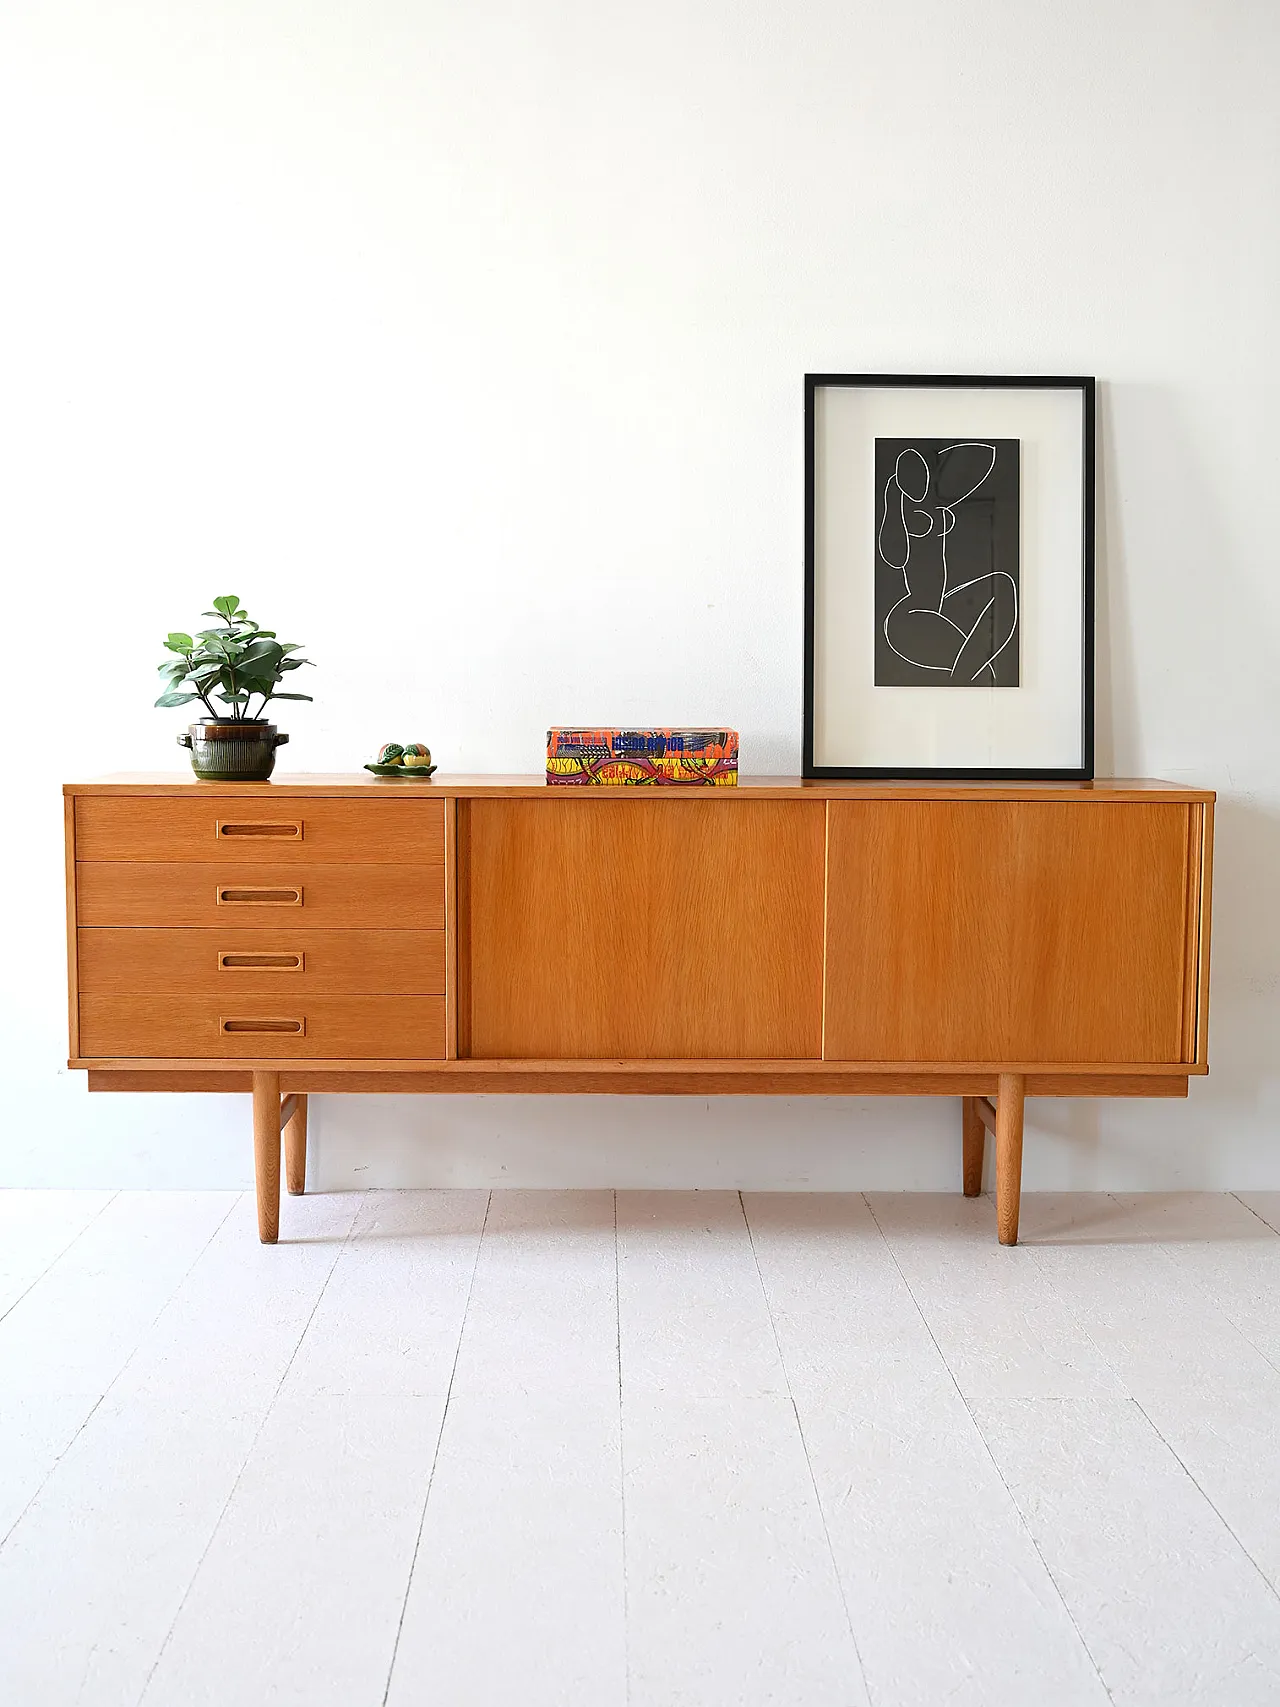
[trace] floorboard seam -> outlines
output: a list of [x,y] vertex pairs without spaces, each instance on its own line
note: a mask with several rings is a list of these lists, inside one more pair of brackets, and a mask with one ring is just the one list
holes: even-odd
[[1274,1234],[1280,1237],[1280,1229],[1278,1229],[1250,1204],[1245,1201],[1236,1191],[1228,1194],[1238,1202]]
[[[130,1365],[145,1339],[174,1301],[197,1264],[234,1211],[240,1200],[241,1193],[234,1198],[226,1213],[212,1230],[157,1312],[141,1331],[133,1348],[76,1429],[9,1528],[0,1539],[1,1552],[27,1512],[40,1496],[50,1480]],[[100,1215],[110,1205],[104,1203]],[[117,1192],[110,1201],[121,1195]],[[87,1226],[97,1220],[96,1215]]]
[[1178,1273],[1184,1276],[1205,1301],[1221,1318],[1224,1324],[1258,1355],[1275,1373],[1280,1374],[1280,1366],[1272,1356],[1242,1327],[1238,1324],[1229,1310],[1202,1279],[1193,1271],[1184,1267],[1173,1253],[1173,1246],[1162,1245],[1158,1247]]
[[1047,1577],[1108,1700],[1114,1702],[1115,1698],[1104,1677],[1075,1616],[1010,1487],[966,1396],[960,1386],[888,1238],[877,1216],[868,1194],[864,1193],[863,1200],[884,1242],[886,1249],[929,1336],[1001,1484],[1005,1491],[1017,1520],[1044,1569]]
[[[1055,1280],[1039,1257],[1035,1241],[1027,1241],[1027,1248],[1044,1284],[1053,1291],[1079,1332],[1080,1338],[1096,1352],[1098,1361],[1115,1377],[1126,1398],[1131,1395],[1123,1374],[1089,1330],[1089,1325],[1070,1296],[1056,1287]],[[1103,1191],[1100,1195],[1120,1209],[1120,1197],[1113,1191]]]
[[0,1311],[0,1322],[4,1321],[7,1317],[22,1301],[76,1245],[81,1237],[93,1226],[105,1211],[120,1195],[118,1191],[112,1193],[80,1230],[74,1234],[67,1244],[54,1254],[46,1265],[12,1301],[7,1307]]
[[799,1409],[792,1387],[771,1303],[758,1256],[743,1193],[740,1189],[737,1195],[755,1267],[781,1368],[787,1385],[787,1396],[792,1408],[833,1574],[862,1681],[865,1698],[869,1704],[873,1703],[873,1697],[846,1592],[844,1581],[838,1564],[825,1510],[818,1487]]
[[[1046,1268],[1033,1240],[1028,1245],[1034,1265],[1046,1286],[1053,1290],[1074,1324],[1083,1341],[1092,1348],[1101,1363],[1117,1381],[1125,1395],[1129,1396],[1128,1386],[1121,1371],[1089,1329],[1087,1321],[1072,1298],[1058,1289],[1053,1276]],[[1119,1197],[1112,1193],[1103,1193],[1108,1201],[1119,1206]]]
[[435,1447],[428,1475],[412,1554],[381,1702],[383,1707],[387,1707],[402,1635],[404,1622],[422,1540],[429,1501],[447,1420],[449,1407],[477,1270],[494,1194],[491,1189],[487,1195],[485,1211],[477,1243],[467,1290]]
[[1191,1483],[1218,1518],[1229,1535],[1252,1566],[1274,1599],[1280,1602],[1280,1592],[1240,1537],[1212,1497],[1201,1484],[1172,1443],[1165,1436],[1140,1399],[1132,1396],[1132,1402]]
[[627,1543],[626,1479],[623,1409],[623,1386],[621,1320],[620,1248],[618,1226],[618,1193],[616,1187],[613,1191],[614,1229],[616,1349],[618,1382],[619,1476],[623,1606],[624,1670],[624,1699],[628,1706],[631,1700],[631,1677]]
[[359,1217],[357,1210],[326,1274],[270,1399],[266,1405],[227,1497],[222,1506],[184,1591],[181,1600],[148,1673],[138,1699],[139,1707],[145,1699],[205,1561],[217,1537],[246,1470],[269,1419],[301,1345],[321,1303],[342,1254],[352,1237]]

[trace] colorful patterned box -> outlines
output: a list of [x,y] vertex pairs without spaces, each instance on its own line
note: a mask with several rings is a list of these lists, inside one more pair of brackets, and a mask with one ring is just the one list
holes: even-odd
[[738,736],[736,730],[668,729],[552,729],[547,734],[547,784],[563,786],[602,785],[619,786],[654,785],[734,786],[738,778]]

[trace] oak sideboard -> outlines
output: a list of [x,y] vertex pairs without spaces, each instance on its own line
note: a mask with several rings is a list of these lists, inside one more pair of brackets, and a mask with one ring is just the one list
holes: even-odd
[[964,1192],[980,1193],[987,1130],[995,1135],[998,1238],[1017,1242],[1025,1096],[1186,1096],[1190,1077],[1206,1073],[1213,793],[1155,782],[915,784],[747,780],[732,788],[555,788],[535,778],[460,777],[408,782],[360,776],[292,776],[268,783],[202,783],[178,776],[126,777],[65,785],[71,1067],[87,1069],[90,1091],[251,1092],[260,1238],[277,1240],[282,1139],[288,1190],[304,1190],[308,1094],[376,1091],[705,1094],[935,1094],[961,1098]]

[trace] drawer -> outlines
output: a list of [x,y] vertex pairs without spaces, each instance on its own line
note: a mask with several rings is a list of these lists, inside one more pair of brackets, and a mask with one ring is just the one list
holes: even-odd
[[191,797],[79,797],[76,802],[76,858],[81,861],[208,862],[226,854],[242,864],[277,865],[284,856],[301,866],[330,863],[441,865],[444,857],[444,808],[442,800],[394,797],[356,800],[270,797],[261,799],[212,795]]
[[290,1002],[314,995],[439,995],[444,993],[445,943],[443,930],[229,930],[81,928],[77,936],[79,989],[83,995],[205,995],[236,1002],[246,995]]
[[304,868],[294,861],[272,865],[241,864],[230,860],[210,864],[90,861],[77,864],[78,923],[85,927],[114,926],[200,927],[218,929],[264,926],[277,931],[290,927],[443,929],[444,919],[443,866],[342,865],[318,864]]
[[145,995],[80,996],[80,1048],[82,1057],[143,1058],[218,1058],[374,1060],[387,1059],[444,1059],[444,998],[439,996],[254,996],[231,999]]

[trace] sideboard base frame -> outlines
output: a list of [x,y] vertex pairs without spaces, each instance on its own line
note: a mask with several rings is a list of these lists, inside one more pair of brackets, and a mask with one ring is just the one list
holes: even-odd
[[271,1244],[278,1242],[282,1145],[288,1193],[300,1196],[305,1190],[309,1094],[411,1094],[540,1093],[696,1095],[719,1094],[780,1094],[960,1096],[962,1104],[962,1181],[965,1196],[980,1196],[987,1131],[995,1137],[997,1229],[1001,1245],[1018,1243],[1025,1097],[1105,1096],[1186,1097],[1189,1078],[1134,1070],[1127,1073],[1020,1072],[1008,1071],[870,1073],[865,1070],[793,1073],[763,1067],[736,1072],[673,1066],[664,1071],[625,1070],[598,1063],[583,1063],[568,1073],[561,1062],[549,1070],[529,1071],[529,1064],[509,1063],[499,1070],[465,1063],[423,1072],[318,1071],[290,1063],[275,1063],[268,1068],[188,1071],[90,1068],[87,1077],[90,1092],[187,1092],[252,1095],[256,1194],[260,1241]]

